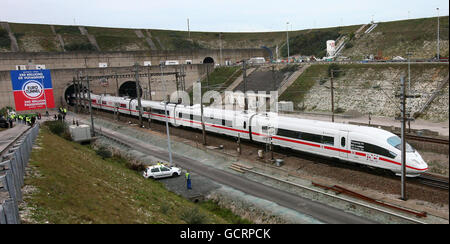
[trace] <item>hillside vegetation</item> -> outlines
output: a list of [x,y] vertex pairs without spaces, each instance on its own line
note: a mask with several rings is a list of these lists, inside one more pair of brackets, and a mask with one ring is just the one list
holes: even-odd
[[[423,18],[421,19],[414,19],[380,23],[371,33],[363,35],[359,38],[354,38],[348,48],[343,51],[343,55],[356,59],[360,59],[371,54],[387,57],[401,56],[405,58],[408,51],[412,52],[411,58],[431,58],[436,55],[437,41],[437,18]],[[446,57],[449,55],[449,44],[448,40],[449,34],[449,16],[444,16],[439,18],[440,26],[440,55]]]
[[[406,56],[406,49],[411,49],[414,58],[429,58],[436,54],[436,40],[437,18],[424,18],[380,23],[370,34],[363,34],[363,30],[356,36],[356,32],[362,25],[357,25],[327,28],[289,31],[290,55],[315,55],[320,57],[324,55],[326,47],[326,40],[346,36],[351,39],[342,55],[356,59],[360,59],[369,55],[396,56]],[[151,29],[138,29],[91,27],[85,27],[89,35],[94,37],[101,51],[105,51],[172,50],[220,49],[260,48],[264,46],[270,48],[275,56],[277,45],[280,52],[280,57],[287,57],[286,31],[245,33],[233,32],[194,32]],[[11,30],[17,39],[20,51],[32,52],[43,51],[51,52],[63,50],[56,35],[61,35],[66,51],[77,51],[94,50],[86,35],[82,34],[78,26],[27,24],[9,23]],[[448,16],[442,16],[440,21],[441,56],[448,56]],[[9,51],[7,35],[0,33],[0,51]]]

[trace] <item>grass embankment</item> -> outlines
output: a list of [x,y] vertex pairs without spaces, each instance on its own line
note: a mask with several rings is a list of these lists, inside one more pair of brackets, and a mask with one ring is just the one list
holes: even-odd
[[30,164],[33,169],[33,174],[26,179],[26,185],[32,186],[37,189],[33,194],[25,198],[26,204],[31,211],[28,222],[37,223],[239,223],[246,222],[235,216],[228,210],[224,210],[212,203],[195,204],[167,190],[160,182],[143,178],[140,173],[126,167],[126,160],[114,157],[103,159],[93,150],[89,147],[68,141],[50,132],[46,126],[42,126],[39,137],[36,143],[39,149],[33,149]]
[[[224,66],[226,67],[220,67],[216,68],[211,72],[209,74],[209,78],[205,77],[201,82],[202,86],[202,92],[204,93],[211,90],[222,92],[236,80],[242,73],[242,66],[228,66],[230,67]],[[189,93],[191,99],[193,96],[193,92],[192,89]]]
[[311,88],[320,80],[327,79],[328,75],[327,71],[329,65],[312,65],[304,71],[293,83],[291,86],[286,89],[284,93],[279,96],[279,101],[292,101],[295,109],[299,109],[298,104],[302,103],[305,97]]

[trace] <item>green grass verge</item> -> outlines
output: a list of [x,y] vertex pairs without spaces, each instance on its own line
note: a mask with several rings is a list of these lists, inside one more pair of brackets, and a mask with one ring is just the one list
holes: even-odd
[[71,142],[51,133],[47,127],[42,126],[37,144],[41,148],[32,150],[30,162],[35,171],[32,176],[27,178],[25,184],[36,187],[37,191],[24,199],[31,210],[31,223],[113,223],[189,223],[189,221],[199,221],[203,223],[226,223],[243,222],[240,218],[230,215],[222,216],[213,212],[223,212],[213,206],[203,207],[187,200],[180,196],[166,190],[162,183],[144,178],[137,172],[126,167],[126,160],[114,157],[103,159],[93,150],[86,146]]

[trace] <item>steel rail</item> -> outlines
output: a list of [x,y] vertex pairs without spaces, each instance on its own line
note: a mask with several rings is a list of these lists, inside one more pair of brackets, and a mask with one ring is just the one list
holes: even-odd
[[276,181],[297,187],[306,190],[310,191],[314,193],[319,194],[330,197],[330,198],[339,200],[353,204],[357,205],[376,211],[403,219],[415,223],[422,224],[426,224],[426,223],[415,219],[382,209],[358,202],[353,200],[344,198],[324,192],[305,186],[297,184],[274,177],[263,173],[257,172],[248,168],[240,166],[241,165],[232,164],[233,166],[234,167],[244,171],[259,175]]
[[431,186],[435,188],[438,188],[448,190],[449,188],[449,179],[447,178],[442,178],[436,177],[430,174],[426,174],[426,173],[415,178],[420,182],[420,183],[426,185]]

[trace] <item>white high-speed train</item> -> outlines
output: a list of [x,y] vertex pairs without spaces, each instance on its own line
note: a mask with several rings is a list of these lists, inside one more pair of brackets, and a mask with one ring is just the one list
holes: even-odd
[[[259,142],[266,143],[271,140],[272,144],[291,149],[352,162],[378,168],[390,170],[397,174],[401,174],[401,139],[394,134],[381,129],[370,127],[310,120],[281,116],[274,113],[257,113],[219,109],[204,107],[204,117],[205,129],[210,132],[232,136]],[[169,123],[174,126],[183,126],[202,130],[200,105],[188,106],[178,104],[158,102],[145,100],[141,100],[143,117],[161,121],[166,121],[166,106]],[[121,113],[135,116],[139,116],[137,99],[91,94],[92,106],[99,109],[111,111],[117,110]],[[406,144],[406,175],[410,177],[418,176],[428,170],[428,165],[414,148]]]

